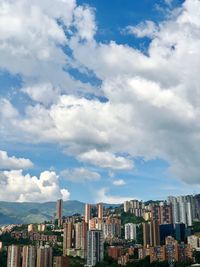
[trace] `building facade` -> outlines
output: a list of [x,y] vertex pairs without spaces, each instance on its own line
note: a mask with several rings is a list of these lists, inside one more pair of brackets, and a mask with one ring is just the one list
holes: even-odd
[[90,230],[89,232],[88,230],[87,247],[87,266],[94,266],[99,262],[103,260],[104,256],[104,246],[103,235],[102,231],[98,230]]

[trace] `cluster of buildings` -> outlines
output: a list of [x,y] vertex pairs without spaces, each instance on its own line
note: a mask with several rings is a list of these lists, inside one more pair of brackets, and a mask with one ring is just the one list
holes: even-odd
[[[196,196],[186,196],[174,197],[170,196],[167,201],[160,201],[145,203],[138,200],[125,201],[123,208],[125,213],[129,213],[137,217],[143,217],[143,222],[139,224],[129,222],[122,225],[121,218],[121,214],[116,214],[113,212],[104,211],[103,204],[99,202],[97,205],[85,204],[85,212],[83,216],[78,215],[63,217],[63,201],[58,199],[56,207],[56,225],[59,226],[53,229],[60,234],[45,233],[46,228],[45,224],[34,225],[30,224],[27,231],[14,231],[12,227],[3,229],[11,232],[11,236],[18,240],[22,238],[31,240],[36,245],[22,246],[12,245],[7,248],[8,253],[7,264],[8,267],[21,267],[20,260],[22,260],[22,267],[69,267],[69,256],[82,258],[86,263],[85,267],[92,267],[104,259],[104,241],[108,243],[107,251],[109,255],[121,265],[124,266],[131,261],[142,259],[149,255],[151,262],[158,261],[168,261],[172,266],[174,262],[191,260],[193,250],[200,250],[200,238],[192,233],[192,227],[193,221],[200,221],[200,195]],[[53,256],[52,246],[59,245],[63,247],[63,251],[62,256]],[[0,249],[2,249],[2,244],[0,241]]]
[[[84,259],[87,259],[87,266],[95,266],[97,262],[103,261],[104,249],[104,238],[103,231],[104,227],[103,222],[103,205],[98,203],[96,207],[97,211],[97,217],[92,218],[92,205],[86,203],[85,208],[85,216],[81,221],[77,222],[72,219],[63,225],[64,230],[63,243],[63,255],[72,256],[78,256]],[[105,230],[107,235],[112,234],[117,229],[111,229],[113,228],[108,226],[112,225],[112,221],[108,221],[106,225]]]
[[[53,267],[69,267],[69,261],[68,257],[62,256],[55,256],[53,257],[52,247],[46,245],[44,246],[37,247],[29,245],[30,246],[25,246],[21,247],[20,245],[10,245],[12,246],[8,246],[8,248],[7,253],[8,251],[7,260],[7,267]],[[21,257],[22,259],[22,266],[21,263]]]
[[165,240],[165,244],[161,246],[161,245],[154,246],[144,247],[138,249],[138,255],[139,259],[142,259],[147,256],[150,256],[150,262],[152,262],[159,261],[157,262],[168,261],[169,263],[180,262],[185,262],[189,260],[192,260],[192,255],[193,250],[190,244],[186,244],[183,242],[180,243],[171,236],[167,236]]
[[161,224],[168,223],[183,223],[187,226],[192,226],[192,222],[196,220],[200,221],[200,195],[188,195],[184,196],[176,196],[178,197],[170,196],[168,197],[167,201],[158,202],[151,202],[148,204],[143,203],[142,201],[136,200],[124,201],[124,212],[128,212],[137,216],[143,217],[146,220],[152,220],[156,219],[160,221]]

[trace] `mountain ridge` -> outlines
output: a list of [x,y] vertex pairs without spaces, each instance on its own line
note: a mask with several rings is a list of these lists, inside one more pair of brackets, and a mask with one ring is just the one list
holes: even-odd
[[[48,221],[55,218],[56,208],[56,201],[42,202],[43,203],[35,202],[12,202],[0,201],[0,225],[7,224],[33,223],[40,223],[44,221]],[[85,203],[77,200],[69,200],[63,202],[63,215],[68,216],[72,215],[76,213],[83,214],[84,212]],[[119,204],[109,204],[103,203],[103,205],[107,207],[112,206],[119,206]]]

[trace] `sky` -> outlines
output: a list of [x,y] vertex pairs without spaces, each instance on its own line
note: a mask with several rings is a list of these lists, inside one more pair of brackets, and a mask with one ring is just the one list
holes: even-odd
[[0,201],[35,202],[54,201],[59,198],[66,200],[77,200],[90,203],[102,202],[113,203],[121,203],[126,200],[135,198],[143,200],[158,199],[166,199],[168,195],[198,194],[200,187],[199,167],[200,163],[200,48],[200,0],[194,0],[53,0],[0,0]]

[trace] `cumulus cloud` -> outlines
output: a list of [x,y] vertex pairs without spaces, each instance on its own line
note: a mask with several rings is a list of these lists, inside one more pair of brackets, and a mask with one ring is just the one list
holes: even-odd
[[0,169],[25,169],[33,167],[33,163],[28,159],[22,158],[17,158],[14,156],[9,156],[6,151],[4,151],[0,150]]
[[55,172],[51,172],[47,171],[42,172],[39,177],[33,176],[29,174],[24,175],[22,170],[13,170],[7,171],[0,172],[0,199],[5,201],[32,202],[37,202],[54,201],[61,197],[64,200],[69,200],[70,194],[68,190],[64,188],[60,188],[59,183],[59,178]]
[[129,170],[133,168],[133,162],[123,157],[113,155],[112,153],[106,152],[101,152],[96,150],[92,150],[87,152],[86,152],[79,155],[78,158],[79,160],[87,162],[100,167],[105,168],[116,170]]
[[141,22],[141,23],[135,26],[130,26],[132,25],[127,26],[123,31],[123,32],[128,34],[132,34],[139,38],[148,37],[152,38],[155,37],[159,30],[157,25],[152,21],[144,21],[146,22]]
[[[8,27],[8,32],[1,30],[1,67],[25,75],[27,70],[32,72],[33,68],[27,68],[27,63],[39,72],[33,74],[41,78],[38,73],[43,73],[48,80],[53,84],[52,77],[59,81],[58,77],[68,74],[57,75],[57,67],[63,71],[63,51],[55,43],[63,44],[67,43],[73,54],[73,63],[79,70],[90,71],[102,82],[101,90],[108,101],[103,103],[95,99],[88,99],[79,96],[72,91],[67,95],[61,93],[56,102],[46,107],[37,96],[37,104],[26,106],[23,115],[6,99],[1,99],[2,107],[0,111],[0,129],[2,138],[21,140],[25,142],[49,142],[58,143],[67,151],[79,159],[105,168],[116,169],[131,169],[132,163],[129,159],[120,155],[127,155],[131,158],[142,157],[146,160],[160,158],[169,163],[172,174],[189,183],[199,183],[200,147],[200,125],[199,121],[200,109],[200,78],[199,74],[200,64],[200,0],[186,0],[178,11],[173,11],[169,19],[159,24],[147,50],[145,54],[127,45],[120,45],[113,41],[109,43],[100,43],[94,40],[96,28],[94,20],[94,13],[88,15],[89,10],[85,11],[85,7],[77,9],[76,22],[72,18],[77,7],[73,7],[68,23],[77,28],[77,34],[63,35],[63,28],[55,22],[55,16],[47,12],[42,3],[36,4],[44,16],[50,17],[50,23],[44,24],[45,40],[47,39],[47,52],[53,45],[53,54],[43,54],[43,44],[36,44],[31,54],[38,64],[32,64],[32,58],[22,56],[31,46],[22,44],[28,39],[28,35],[20,39],[20,29],[16,37],[17,44],[15,45],[9,43],[12,38],[12,19]],[[0,9],[6,16],[14,13],[22,25],[28,26],[21,13],[10,4],[0,1],[5,4]],[[83,19],[82,27],[90,21],[89,32],[79,26]],[[55,27],[55,33],[49,33],[51,22]],[[32,24],[39,16],[37,11],[33,18]],[[22,30],[23,35],[30,31],[30,28]],[[27,8],[29,18],[31,14],[30,4]],[[153,24],[150,33],[155,32]],[[38,35],[43,35],[40,27]],[[20,6],[19,10],[24,10],[24,6]],[[56,66],[56,75],[52,75]],[[56,14],[62,17],[58,11],[58,7]],[[64,55],[64,63],[68,59]],[[1,25],[8,25],[3,21]],[[53,68],[49,70],[52,62]],[[11,58],[16,64],[11,63]],[[79,11],[85,13],[80,15]],[[51,44],[49,49],[49,39]],[[26,70],[21,70],[22,66]],[[32,31],[30,35],[34,35]]]
[[100,202],[111,204],[121,204],[125,201],[133,199],[137,199],[139,198],[131,197],[132,198],[128,197],[124,197],[113,195],[108,194],[109,190],[108,188],[101,188],[100,190],[96,192],[96,195],[95,200],[97,203]]
[[[33,96],[33,98],[41,100],[40,91],[44,91],[44,87],[34,86],[34,90],[39,92],[34,92],[30,88],[29,83],[45,84],[46,83],[59,88],[63,91],[68,92],[86,90],[91,90],[91,86],[74,79],[65,69],[72,68],[74,64],[72,55],[65,53],[63,48],[68,46],[68,35],[73,34],[82,38],[91,38],[95,29],[95,25],[93,21],[92,9],[88,7],[77,6],[75,0],[52,0],[46,1],[30,0],[8,1],[0,0],[0,7],[0,68],[8,71],[13,74],[19,74],[24,82],[30,89],[25,91]],[[76,25],[76,33],[72,32],[73,25]]]
[[113,183],[113,185],[118,186],[122,186],[126,184],[126,182],[122,179],[117,179],[119,180],[114,180]]
[[99,173],[91,171],[87,169],[83,168],[77,168],[73,169],[69,169],[61,171],[60,176],[66,180],[77,183],[84,182],[94,182],[100,180],[101,176]]
[[30,98],[35,101],[43,104],[46,105],[54,103],[57,99],[59,94],[59,90],[54,88],[53,88],[52,84],[48,83],[43,83],[45,84],[39,84],[23,88],[22,87],[22,92],[23,92],[29,95]]
[[95,20],[94,11],[91,7],[87,6],[77,6],[75,10],[74,11],[74,23],[73,23],[78,32],[78,35],[80,38],[81,39],[89,41],[93,40],[93,38],[96,32],[96,25]]

